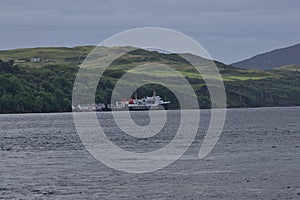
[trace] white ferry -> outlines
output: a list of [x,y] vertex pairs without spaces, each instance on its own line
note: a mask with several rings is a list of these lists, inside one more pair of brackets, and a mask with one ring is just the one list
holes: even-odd
[[160,98],[160,96],[153,96],[151,97],[147,97],[140,99],[130,99],[128,103],[128,107],[129,111],[142,110],[158,109],[162,109],[163,107],[166,111],[168,108],[169,103],[170,105],[170,101],[165,101]]
[[137,111],[142,110],[159,109],[163,109],[167,110],[170,103],[170,101],[164,101],[161,97],[156,95],[155,90],[152,97],[143,97],[145,98],[138,99],[137,96],[133,100],[132,98],[128,101],[124,100],[120,102],[116,102],[116,106],[114,110],[122,110]]

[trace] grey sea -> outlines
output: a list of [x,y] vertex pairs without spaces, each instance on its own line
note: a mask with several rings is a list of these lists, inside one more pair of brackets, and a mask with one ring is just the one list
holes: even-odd
[[[210,117],[210,110],[201,111],[200,124],[198,132],[193,142],[187,151],[178,160],[166,167],[154,172],[137,174],[127,173],[110,168],[97,160],[86,150],[77,133],[74,123],[72,113],[0,115],[0,199],[133,199],[238,199],[300,199],[300,107],[292,107],[288,108],[229,109],[222,134],[213,150],[203,159],[198,159],[198,153],[207,129]],[[164,147],[174,138],[180,122],[180,116],[179,111],[167,111],[167,119],[164,129],[154,137],[138,139],[122,133],[114,121],[110,112],[97,113],[98,120],[109,139],[115,144],[128,151],[143,153]],[[142,127],[150,123],[148,112],[134,112],[131,117]]]

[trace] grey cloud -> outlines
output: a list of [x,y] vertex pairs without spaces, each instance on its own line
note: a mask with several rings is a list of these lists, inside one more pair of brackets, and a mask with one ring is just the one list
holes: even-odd
[[[31,46],[45,46],[52,45],[67,46],[89,44],[96,44],[112,34],[131,28],[147,26],[158,26],[175,29],[191,36],[206,46],[214,58],[222,61],[229,62],[235,61],[266,49],[271,49],[278,46],[283,46],[299,42],[299,32],[300,1],[294,0],[283,1],[279,0],[205,0],[199,1],[195,0],[181,1],[168,0],[162,1],[158,0],[146,1],[137,0],[129,1],[116,0],[106,1],[89,0],[85,1],[73,0],[55,0],[51,1],[33,0],[22,1],[12,0],[5,0],[0,2],[0,18],[1,34],[0,43],[3,49]],[[228,51],[229,47],[233,51]]]

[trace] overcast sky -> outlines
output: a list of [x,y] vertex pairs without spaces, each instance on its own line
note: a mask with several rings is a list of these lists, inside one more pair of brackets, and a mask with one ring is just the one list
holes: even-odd
[[25,0],[0,0],[0,24],[1,30],[0,49],[10,49],[24,47],[49,46],[62,46],[95,45],[113,34],[132,28],[150,26],[170,28],[186,34],[198,41],[209,53],[214,59],[228,63],[244,59],[259,53],[282,47],[300,43],[300,0],[294,0],[176,0],[101,0]]

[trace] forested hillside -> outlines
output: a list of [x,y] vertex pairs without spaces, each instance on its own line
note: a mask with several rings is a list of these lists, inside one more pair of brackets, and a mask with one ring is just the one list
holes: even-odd
[[[79,66],[92,47],[77,47],[73,48],[46,48],[28,49],[5,51],[0,51],[0,98],[0,113],[52,112],[62,112],[71,111],[71,102],[73,85]],[[296,65],[283,67],[267,71],[242,69],[229,66],[216,62],[224,80],[225,87],[227,95],[228,107],[251,107],[274,106],[300,106],[300,78],[299,66]],[[105,73],[99,84],[96,95],[96,103],[110,103],[111,92],[115,84],[122,75],[127,72],[130,67],[139,64],[150,62],[158,62],[165,63],[173,67],[185,76],[192,86],[198,97],[199,104],[201,108],[210,108],[210,102],[207,88],[200,74],[191,68],[180,56],[173,54],[165,54],[152,51],[138,50],[121,57],[113,63],[113,67],[109,68]],[[174,109],[179,108],[175,97],[169,89],[158,85],[147,85],[137,91],[140,97],[150,95],[154,88],[160,96],[173,102],[170,107]],[[103,50],[103,55],[109,55],[109,52],[118,50],[115,48],[108,48]],[[40,58],[36,61],[32,61],[31,58]]]

